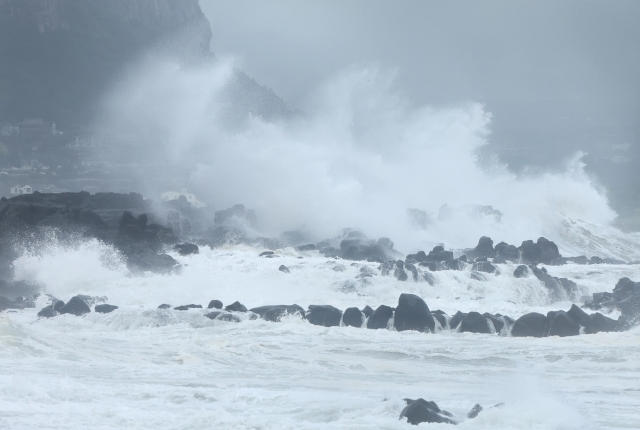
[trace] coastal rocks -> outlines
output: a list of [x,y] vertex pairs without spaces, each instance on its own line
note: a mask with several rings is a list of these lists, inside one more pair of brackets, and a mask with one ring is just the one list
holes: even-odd
[[188,305],[183,305],[175,307],[174,306],[174,310],[182,311],[186,311],[190,309],[201,309],[202,307],[202,305],[198,304],[186,304]]
[[396,308],[394,322],[397,331],[413,330],[422,332],[427,331],[435,331],[435,323],[432,315],[427,305],[423,299],[413,294],[408,294],[404,293],[399,296],[398,304]]
[[513,275],[516,278],[523,278],[528,277],[530,272],[528,267],[525,265],[520,265],[514,270]]
[[523,241],[519,249],[522,263],[535,265],[541,263],[543,264],[554,265],[562,264],[564,262],[562,257],[559,252],[557,245],[553,242],[541,236],[535,243],[531,240]]
[[459,324],[458,329],[459,332],[482,333],[493,333],[492,327],[487,317],[477,312],[469,312],[462,318]]
[[547,325],[547,320],[546,316],[536,312],[532,312],[524,315],[517,319],[514,324],[511,332],[512,336],[521,337],[542,337],[546,336],[548,332]]
[[89,306],[80,296],[74,296],[63,306],[59,310],[59,314],[71,314],[77,316],[92,312]]
[[490,237],[482,236],[479,241],[475,248],[470,253],[472,257],[477,258],[493,258],[495,255],[495,251],[493,245],[493,241]]
[[158,306],[158,309],[170,309],[171,307],[171,305],[169,304],[162,304]]
[[406,418],[407,422],[414,425],[417,425],[421,423],[437,423],[456,424],[451,413],[447,411],[440,409],[436,403],[432,401],[427,401],[422,398],[417,399],[405,399],[406,405],[402,411],[399,418],[401,419]]
[[37,315],[39,317],[50,318],[58,315],[65,304],[63,301],[58,300],[54,300],[54,302],[50,305],[46,306],[39,311]]
[[108,313],[113,312],[113,311],[118,309],[119,307],[114,305],[108,304],[99,304],[94,307],[94,311],[98,313]]
[[393,248],[393,242],[387,238],[381,238],[375,241],[368,239],[359,232],[350,232],[348,236],[340,242],[339,256],[344,259],[351,260],[361,260],[381,263],[393,258],[397,253]]
[[566,311],[551,311],[547,313],[547,319],[548,329],[547,334],[550,336],[559,336],[563,337],[568,336],[574,336],[580,334],[580,326]]
[[205,317],[210,318],[208,319],[228,322],[240,322],[240,318],[239,317],[228,312],[220,311],[214,311],[205,315]]
[[365,315],[356,307],[351,307],[346,309],[342,317],[342,321],[345,326],[356,327],[360,328],[363,324],[365,319]]
[[284,317],[288,315],[297,315],[305,319],[305,313],[303,308],[298,305],[294,304],[295,305],[271,305],[252,308],[250,311],[258,315],[263,319],[273,322],[279,322]]
[[339,326],[342,314],[341,310],[329,305],[310,305],[306,314],[306,319],[312,324],[326,327]]
[[380,329],[387,328],[392,317],[394,312],[393,308],[385,305],[380,305],[367,320],[367,328],[372,329]]
[[497,272],[497,268],[494,265],[487,261],[478,261],[473,264],[472,269],[474,271],[488,273],[492,274]]
[[278,269],[281,272],[286,273],[290,273],[290,269],[285,265],[280,265]]
[[222,301],[215,299],[210,301],[207,307],[209,309],[222,309],[223,305]]
[[517,262],[519,259],[520,253],[517,247],[513,245],[503,242],[499,242],[495,247],[495,261],[508,261]]
[[225,309],[226,311],[241,312],[247,312],[247,308],[241,303],[237,301],[236,301],[231,304],[226,306]]
[[554,299],[559,300],[575,297],[578,291],[577,284],[574,282],[566,278],[559,278],[549,275],[546,268],[538,268],[535,266],[530,266],[530,268],[533,273],[544,285],[550,292]]

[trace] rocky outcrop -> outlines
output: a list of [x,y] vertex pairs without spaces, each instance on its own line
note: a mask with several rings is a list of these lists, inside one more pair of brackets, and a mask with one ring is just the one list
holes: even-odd
[[421,423],[437,423],[456,424],[451,413],[445,410],[440,409],[436,403],[432,401],[427,401],[421,398],[415,400],[411,399],[404,399],[406,403],[405,407],[401,412],[400,419],[406,418],[407,422],[414,425],[417,425]]
[[434,319],[427,305],[423,299],[413,294],[408,294],[404,293],[399,296],[398,304],[395,310],[394,324],[397,331],[413,330],[422,332],[427,331],[433,332],[435,329],[435,324]]

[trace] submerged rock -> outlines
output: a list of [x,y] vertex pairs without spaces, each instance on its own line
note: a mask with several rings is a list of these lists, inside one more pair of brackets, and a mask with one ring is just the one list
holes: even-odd
[[100,313],[109,313],[119,308],[118,306],[107,304],[100,304],[95,306],[94,311]]
[[288,315],[297,315],[305,319],[305,313],[303,308],[298,305],[294,304],[295,305],[270,305],[253,308],[250,310],[262,318],[268,321],[275,322],[279,322],[284,317]]
[[580,326],[567,312],[561,311],[551,311],[547,313],[548,335],[551,336],[561,336],[561,337],[578,335],[580,331]]
[[468,312],[462,319],[458,327],[458,332],[483,333],[492,333],[492,329],[487,318],[483,315],[477,312]]
[[199,254],[199,247],[196,245],[192,243],[181,243],[183,244],[178,244],[174,246],[174,248],[179,254],[183,256],[195,254]]
[[286,273],[290,273],[290,269],[285,265],[280,265],[278,270],[281,272]]
[[190,304],[186,305],[183,305],[175,307],[174,310],[183,311],[185,311],[191,309],[202,308],[202,305],[198,304]]
[[525,265],[520,265],[514,270],[513,275],[516,278],[523,278],[528,277],[529,273],[529,268]]
[[415,425],[422,423],[438,423],[457,424],[452,418],[452,414],[450,412],[440,409],[436,403],[432,401],[427,401],[421,398],[415,400],[411,399],[405,399],[406,405],[400,415],[400,419],[406,418],[408,423]]

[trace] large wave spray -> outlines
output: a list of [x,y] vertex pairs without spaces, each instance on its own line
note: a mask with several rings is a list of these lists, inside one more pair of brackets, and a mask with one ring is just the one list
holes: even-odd
[[441,241],[452,247],[469,246],[482,234],[514,243],[540,235],[557,236],[567,219],[584,219],[594,224],[608,225],[616,218],[605,195],[585,172],[579,153],[568,161],[564,173],[541,173],[518,176],[496,161],[480,164],[477,153],[490,139],[490,114],[477,102],[447,107],[413,106],[395,88],[393,74],[371,68],[351,69],[329,81],[310,96],[302,114],[271,123],[250,115],[229,125],[226,103],[222,96],[233,72],[233,61],[219,61],[205,66],[185,68],[168,61],[144,63],[131,71],[109,96],[98,124],[111,135],[109,160],[137,178],[142,191],[156,196],[168,189],[188,190],[217,209],[241,202],[257,210],[263,231],[271,234],[290,229],[302,229],[318,237],[326,237],[345,227],[358,228],[373,236],[389,236],[405,251]]

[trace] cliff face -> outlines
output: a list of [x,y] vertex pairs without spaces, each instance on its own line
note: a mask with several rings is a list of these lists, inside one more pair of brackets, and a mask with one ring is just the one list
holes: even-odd
[[209,23],[199,7],[198,0],[0,0],[0,119],[15,120],[31,117],[42,117],[63,125],[84,123],[92,113],[92,103],[112,81],[124,65],[145,50],[152,49],[163,51],[187,61],[199,60],[210,57],[209,47],[211,36]]

